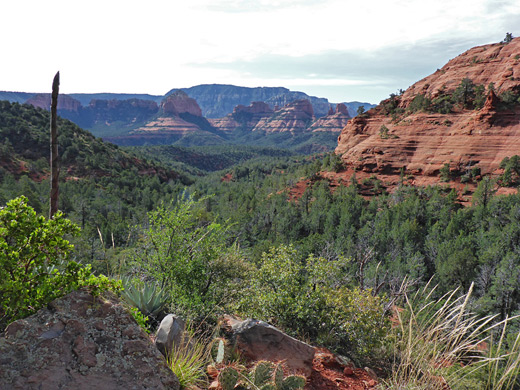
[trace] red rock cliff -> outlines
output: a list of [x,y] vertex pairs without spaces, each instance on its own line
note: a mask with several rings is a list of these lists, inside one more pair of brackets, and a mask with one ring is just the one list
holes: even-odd
[[[347,164],[367,172],[396,173],[403,167],[408,171],[417,174],[436,175],[443,164],[448,163],[452,169],[464,170],[471,166],[479,166],[483,173],[494,172],[504,157],[520,153],[520,94],[520,37],[507,44],[500,43],[475,47],[453,59],[436,72],[411,86],[403,94],[384,101],[364,115],[351,119],[339,135],[336,151]],[[474,100],[466,104],[458,87],[469,78]],[[479,93],[481,102],[476,101]]]
[[262,130],[268,133],[281,132],[288,132],[297,133],[307,131],[309,126],[315,118],[313,108],[311,104],[308,100],[297,100],[288,104],[279,110],[275,111],[271,116],[261,119],[255,126],[252,131]]
[[273,114],[273,110],[264,102],[252,102],[250,106],[239,105],[235,107],[232,113],[222,118],[209,120],[214,127],[222,131],[233,131],[239,127],[243,127],[251,129],[254,128],[261,119],[271,116]]
[[335,112],[331,108],[328,115],[318,119],[310,126],[310,130],[314,132],[323,131],[337,132],[338,133],[342,131],[343,127],[347,124],[349,119],[351,118],[345,105],[341,103],[336,106]]

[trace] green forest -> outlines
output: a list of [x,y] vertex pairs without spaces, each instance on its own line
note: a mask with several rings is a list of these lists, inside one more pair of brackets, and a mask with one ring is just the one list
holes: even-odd
[[[163,313],[172,312],[211,328],[224,313],[261,319],[296,337],[349,357],[356,365],[377,367],[387,388],[428,389],[429,372],[449,378],[457,389],[520,389],[517,379],[520,364],[502,356],[519,356],[520,261],[520,195],[496,196],[497,178],[482,177],[469,206],[463,208],[449,184],[423,188],[401,184],[394,192],[374,191],[374,197],[363,196],[355,178],[332,191],[329,181],[320,172],[342,170],[341,160],[332,153],[307,155],[269,147],[220,146],[193,147],[153,146],[125,148],[106,143],[68,121],[59,119],[61,167],[59,208],[63,213],[47,221],[49,202],[49,112],[24,105],[0,101],[0,266],[0,331],[12,321],[32,313],[52,299],[82,285],[113,289],[126,298],[142,326],[152,331]],[[430,363],[456,341],[442,338],[451,331],[459,342],[468,335],[468,348],[450,354],[453,364],[440,367]],[[509,169],[508,185],[517,185],[517,156],[503,162]],[[310,183],[299,199],[291,198],[288,189],[304,179]],[[475,345],[483,339],[491,344],[486,355],[475,357]],[[433,338],[412,346],[409,341],[428,335]],[[38,253],[28,252],[28,242],[41,248]],[[432,322],[446,319],[430,334]],[[14,271],[26,263],[24,275]],[[143,302],[138,293],[155,298]]]

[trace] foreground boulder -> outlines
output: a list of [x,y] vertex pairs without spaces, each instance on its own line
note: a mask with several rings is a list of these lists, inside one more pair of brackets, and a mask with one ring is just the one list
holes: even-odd
[[276,362],[282,360],[289,369],[306,376],[310,375],[312,371],[315,348],[307,344],[289,336],[273,326],[261,321],[250,319],[244,321],[240,321],[230,318],[226,318],[226,327],[231,334],[231,338],[233,343],[243,356],[253,361],[266,360]]
[[85,291],[77,291],[52,302],[32,316],[11,323],[0,340],[0,388],[5,390],[12,389],[73,389],[77,390],[98,389],[179,389],[179,381],[167,366],[163,357],[131,316],[113,295],[106,299],[95,297]]
[[179,347],[184,342],[183,338],[185,327],[185,322],[179,317],[169,313],[161,322],[159,327],[156,333],[155,344],[158,349],[165,357],[170,356],[174,348]]

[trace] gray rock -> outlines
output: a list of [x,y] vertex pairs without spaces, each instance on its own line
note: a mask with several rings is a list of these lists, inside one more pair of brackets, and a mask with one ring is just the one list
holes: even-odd
[[183,337],[185,326],[185,322],[179,317],[169,313],[161,322],[156,334],[155,344],[158,350],[166,357],[170,355],[173,349],[178,347],[184,342]]
[[165,360],[148,337],[114,295],[107,294],[106,299],[95,297],[85,291],[77,291],[52,302],[32,316],[12,323],[8,326],[3,337],[0,337],[0,390],[21,389],[73,389],[77,390],[98,389],[110,390],[114,389],[166,389],[179,390],[178,379],[167,366]]
[[244,357],[254,361],[262,360],[277,361],[284,361],[287,367],[296,372],[309,376],[312,372],[312,365],[316,348],[287,335],[273,326],[261,321],[250,319],[241,322],[235,321],[227,321],[231,328],[232,336],[232,341]]

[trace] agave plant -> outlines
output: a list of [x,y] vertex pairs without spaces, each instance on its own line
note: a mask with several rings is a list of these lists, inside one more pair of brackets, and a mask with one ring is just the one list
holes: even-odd
[[158,285],[150,283],[137,283],[134,281],[127,278],[122,279],[124,289],[122,293],[122,296],[125,301],[132,306],[137,308],[146,316],[156,319],[158,315],[165,307],[168,301],[168,296],[167,292],[159,287]]

